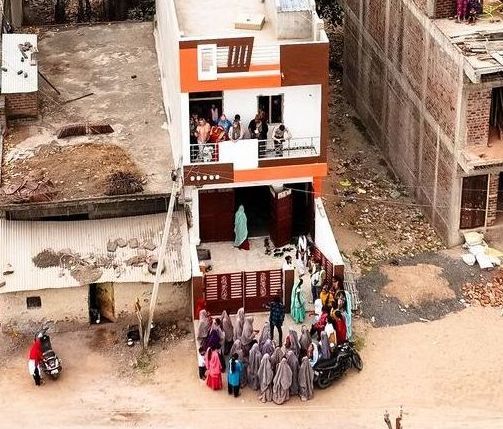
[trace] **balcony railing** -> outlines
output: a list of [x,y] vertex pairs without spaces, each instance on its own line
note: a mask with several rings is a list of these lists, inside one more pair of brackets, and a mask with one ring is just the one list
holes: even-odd
[[272,139],[264,140],[251,139],[234,142],[230,141],[224,141],[217,143],[191,144],[190,149],[190,164],[205,163],[230,162],[235,163],[235,168],[254,168],[258,167],[258,160],[271,159],[312,157],[319,155],[320,143],[320,137],[307,137],[305,138],[295,138],[289,139],[279,142]]

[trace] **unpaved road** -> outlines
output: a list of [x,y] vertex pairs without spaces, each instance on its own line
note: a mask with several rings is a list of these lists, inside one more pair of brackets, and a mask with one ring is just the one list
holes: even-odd
[[57,382],[48,381],[41,388],[36,388],[27,374],[24,348],[11,357],[9,365],[2,367],[0,378],[0,428],[36,427],[45,428],[153,427],[198,428],[220,426],[246,428],[256,428],[272,425],[278,428],[320,428],[319,424],[350,428],[385,428],[382,417],[384,409],[390,409],[392,417],[402,403],[405,411],[405,428],[503,428],[503,372],[500,365],[503,352],[503,319],[497,309],[469,308],[431,323],[418,323],[386,328],[357,327],[360,332],[365,332],[365,346],[362,353],[366,368],[360,373],[350,373],[339,383],[324,391],[315,390],[315,400],[303,404],[296,398],[281,406],[259,403],[254,392],[246,389],[239,399],[230,398],[225,391],[213,392],[198,380],[193,341],[187,338],[156,355],[157,370],[152,378],[120,379],[116,370],[117,362],[98,351],[93,343],[92,333],[85,331],[53,335],[53,344],[64,360],[65,372]]

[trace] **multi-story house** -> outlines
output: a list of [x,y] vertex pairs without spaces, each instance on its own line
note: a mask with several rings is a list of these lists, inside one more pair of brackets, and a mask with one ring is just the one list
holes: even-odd
[[500,12],[501,2],[483,1],[483,12],[474,23],[458,22],[453,18],[458,12],[462,21],[470,11],[457,10],[456,6],[466,4],[453,0],[345,0],[344,57],[345,72],[344,85],[349,100],[353,103],[373,140],[379,144],[394,170],[406,184],[437,231],[450,246],[462,241],[462,232],[473,229],[484,229],[491,236],[501,231],[503,202],[503,147],[501,138],[502,116],[503,59],[501,55],[503,44],[503,26]]
[[[183,169],[184,195],[192,213],[191,243],[209,249],[214,271],[202,279],[194,249],[193,256],[193,293],[195,302],[205,294],[207,301],[222,301],[222,307],[215,304],[214,309],[224,308],[231,310],[244,304],[249,310],[260,305],[260,299],[252,305],[247,299],[261,297],[268,300],[283,279],[283,274],[268,270],[276,266],[281,271],[282,258],[270,262],[264,258],[264,237],[269,237],[276,248],[287,245],[298,235],[311,234],[322,259],[336,268],[341,276],[343,264],[321,201],[322,181],[327,174],[328,108],[328,66],[329,44],[313,0],[222,0],[215,2],[196,0],[166,0],[157,2],[155,28],[164,100],[175,158]],[[231,122],[238,114],[246,134],[242,140],[198,143],[191,130],[191,119],[194,114],[210,123],[214,119],[212,109],[224,114]],[[252,249],[248,252],[233,249],[235,211],[240,205],[244,206],[248,221],[249,237],[262,237],[252,242]],[[247,128],[259,113],[268,127],[268,134],[260,139]],[[281,148],[273,143],[273,130],[282,124],[290,131]],[[267,291],[258,287],[267,283]]]

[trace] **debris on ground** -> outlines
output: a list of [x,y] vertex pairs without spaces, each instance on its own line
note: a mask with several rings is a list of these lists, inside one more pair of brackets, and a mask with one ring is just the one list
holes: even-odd
[[36,179],[33,176],[13,182],[3,190],[3,200],[8,204],[15,204],[39,202],[47,202],[52,200],[57,194],[53,182],[47,178]]
[[109,124],[103,123],[84,123],[80,124],[75,124],[67,125],[58,130],[57,135],[58,139],[75,136],[80,136],[98,134],[107,134],[115,132]]
[[40,268],[58,267],[61,263],[61,252],[56,252],[51,249],[44,249],[32,258],[34,265]]
[[105,194],[110,196],[115,195],[122,195],[133,194],[138,193],[143,191],[143,179],[138,175],[132,172],[128,171],[119,171],[111,174],[107,177],[106,181],[106,185]]
[[474,282],[467,282],[462,287],[463,297],[468,304],[475,304],[483,306],[499,307],[503,306],[503,271],[499,270],[488,280],[481,279],[480,281]]
[[71,276],[78,281],[81,285],[85,285],[96,282],[102,276],[103,272],[101,269],[92,265],[78,265],[70,271]]

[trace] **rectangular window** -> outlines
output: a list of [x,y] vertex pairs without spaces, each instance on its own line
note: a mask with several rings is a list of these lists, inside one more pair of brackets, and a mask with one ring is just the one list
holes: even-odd
[[478,175],[478,176],[463,177],[461,203],[460,226],[461,229],[467,229],[480,227],[485,225],[487,200],[488,175]]
[[503,138],[503,87],[492,88],[492,93],[490,111],[490,119],[489,123],[490,127],[489,132],[489,143],[499,143]]
[[207,80],[217,80],[217,44],[204,44],[202,45],[198,45],[197,50],[198,72],[198,78],[200,81]]
[[27,297],[26,300],[27,308],[30,309],[40,308],[41,306],[41,299],[39,296],[35,296],[33,297]]
[[278,95],[264,96],[258,96],[258,110],[264,110],[268,124],[278,124],[283,122],[283,94]]

